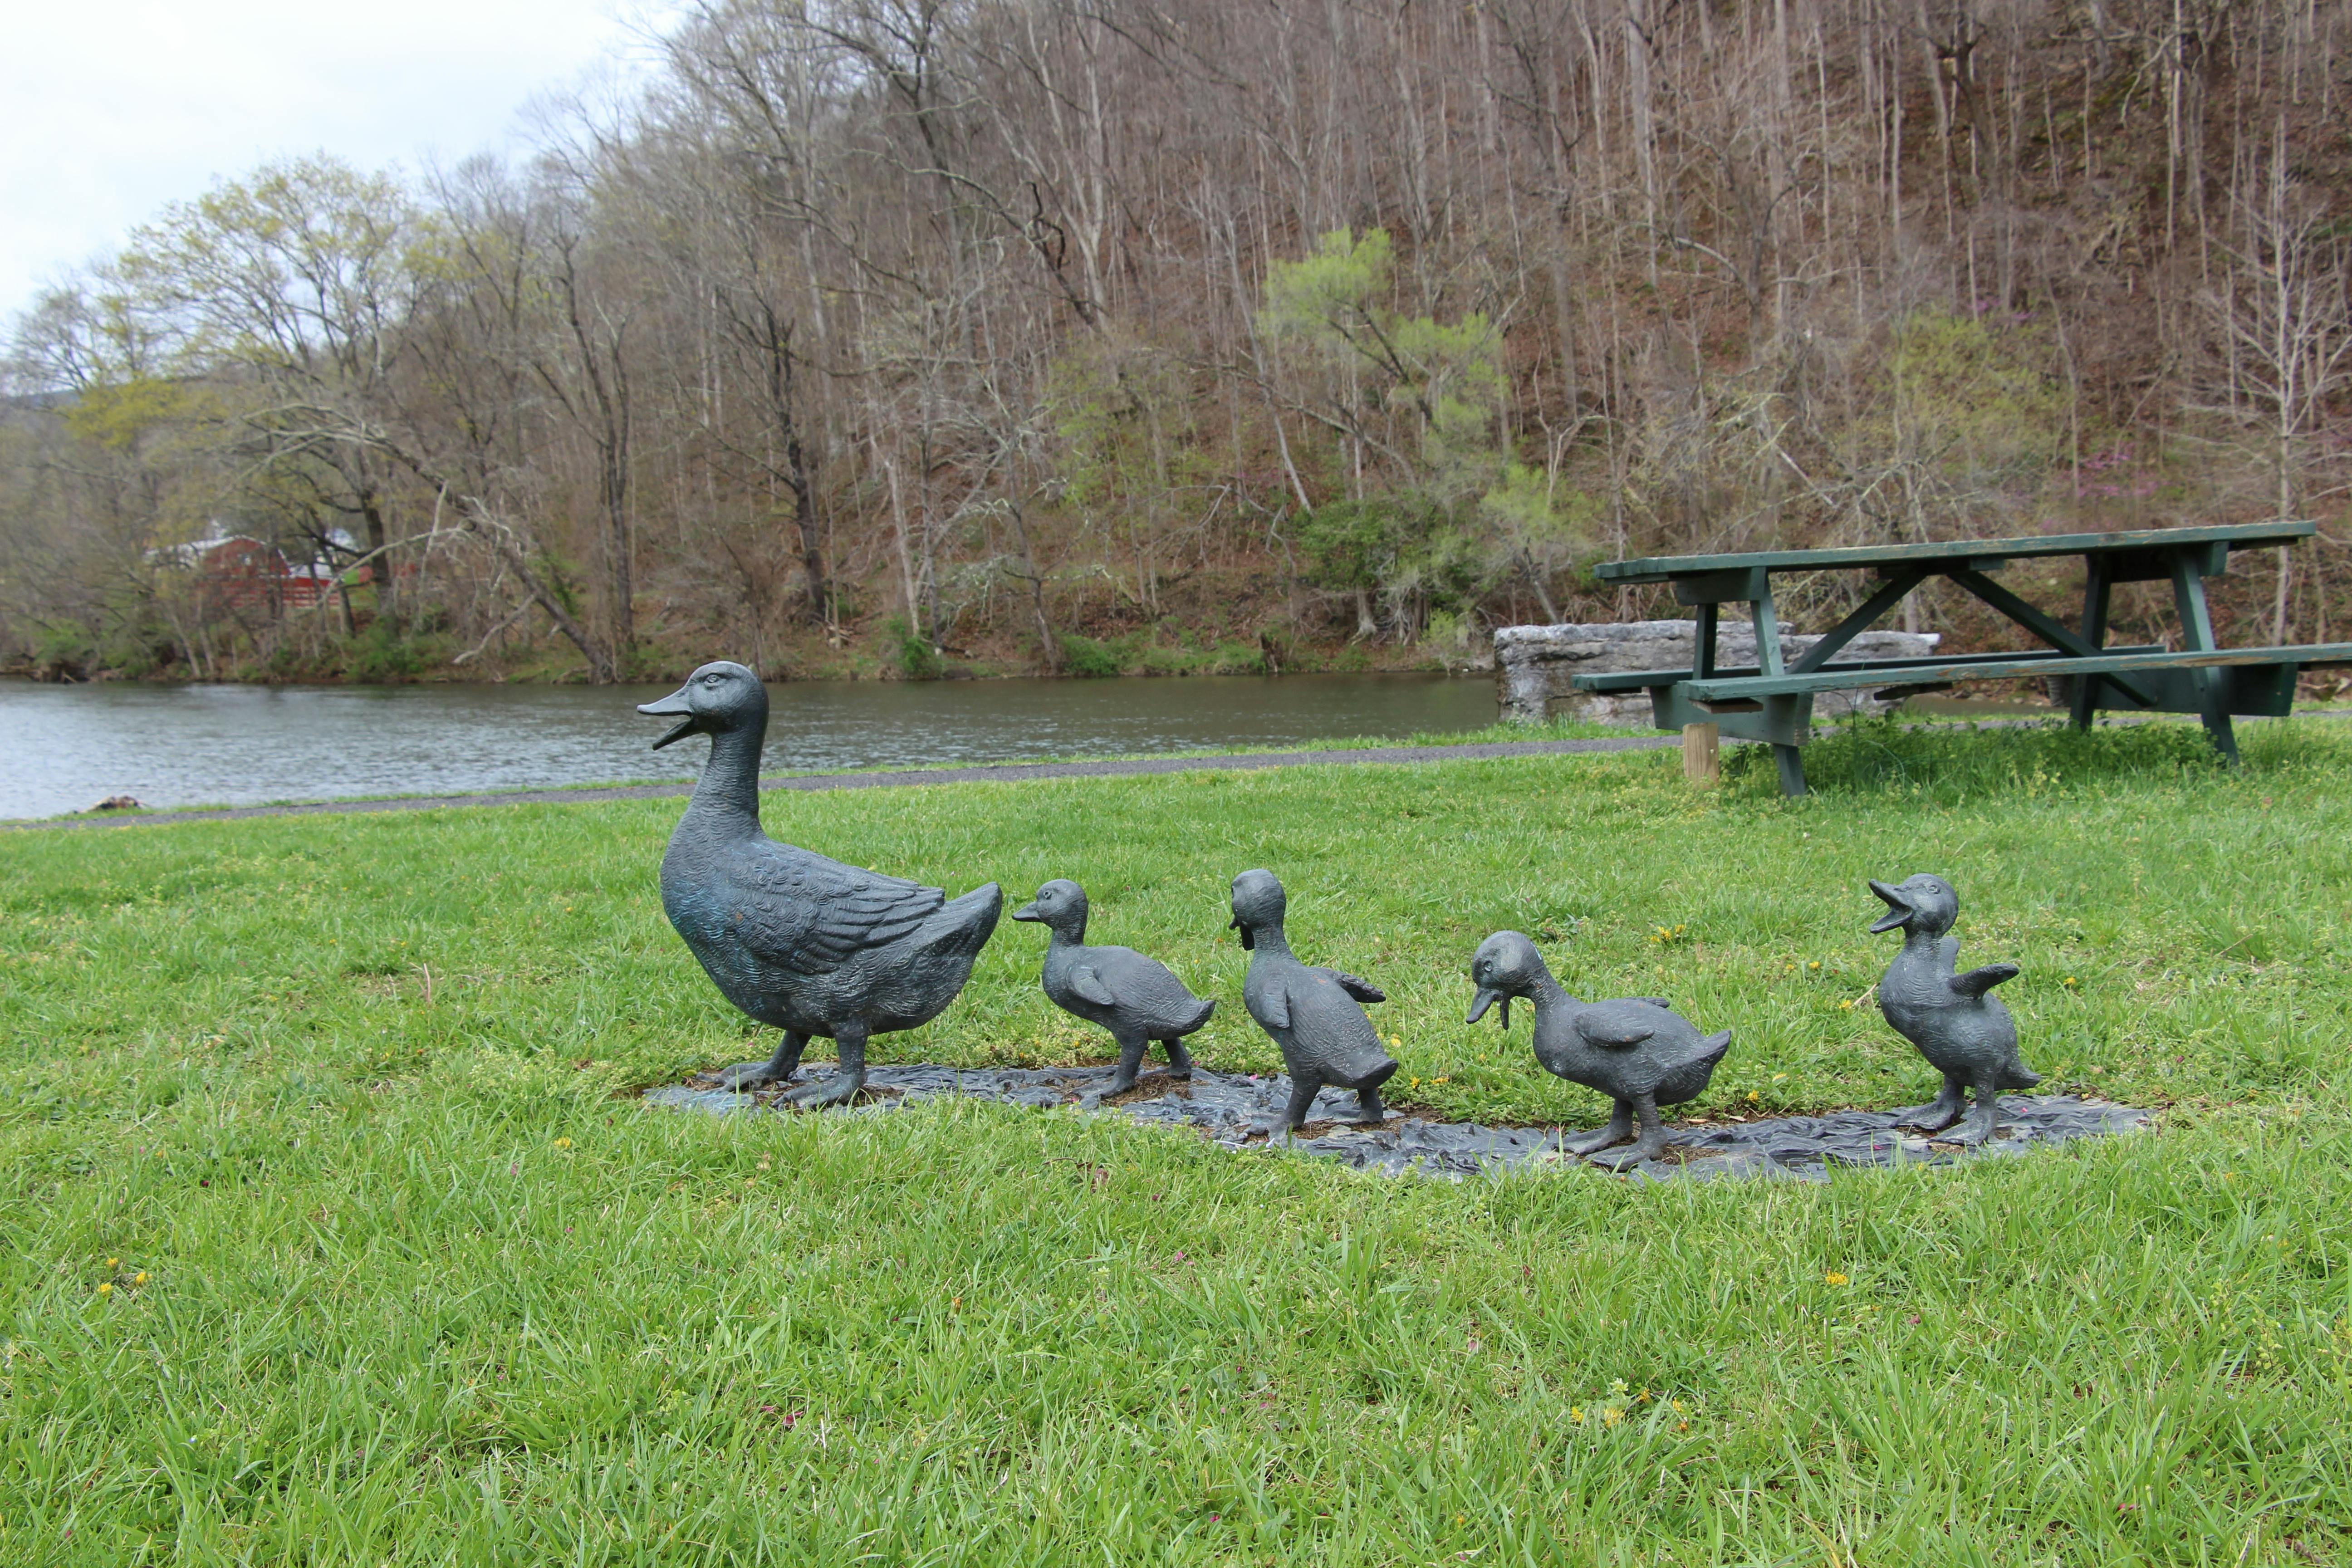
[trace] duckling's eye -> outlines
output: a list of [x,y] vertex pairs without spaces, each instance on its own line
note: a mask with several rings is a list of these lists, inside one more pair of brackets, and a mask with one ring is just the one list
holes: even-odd
[[705,685],[714,687],[720,683],[723,678],[719,675],[713,674],[703,678]]

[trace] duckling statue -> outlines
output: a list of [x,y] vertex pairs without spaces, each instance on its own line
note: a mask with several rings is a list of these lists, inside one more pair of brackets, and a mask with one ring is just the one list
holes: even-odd
[[2014,1019],[1990,990],[2020,973],[2017,965],[2002,963],[1956,974],[1958,941],[1948,934],[1959,910],[1957,894],[1945,879],[1923,872],[1894,887],[1873,879],[1867,885],[1889,908],[1869,929],[1874,934],[1902,928],[1905,942],[1876,987],[1879,1008],[1891,1026],[1944,1075],[1944,1088],[1934,1102],[1900,1113],[1897,1123],[1937,1133],[1954,1125],[1963,1116],[1965,1089],[1975,1089],[1978,1107],[1968,1129],[1949,1141],[1964,1144],[1981,1143],[1995,1132],[1999,1090],[2030,1089],[2041,1080],[2021,1060]]
[[1472,977],[1477,992],[1466,1022],[1475,1024],[1499,1000],[1501,1026],[1507,1031],[1511,999],[1525,996],[1536,1010],[1532,1046],[1539,1064],[1557,1076],[1598,1090],[1614,1100],[1614,1115],[1602,1129],[1560,1142],[1564,1151],[1587,1157],[1633,1137],[1632,1146],[1593,1162],[1618,1170],[1657,1157],[1666,1146],[1658,1107],[1684,1103],[1703,1092],[1733,1039],[1729,1030],[1705,1037],[1662,998],[1645,997],[1583,1003],[1560,988],[1528,936],[1507,930],[1486,938],[1473,956]]
[[710,758],[661,861],[660,885],[666,915],[726,998],[755,1021],[781,1028],[784,1037],[770,1061],[738,1064],[722,1076],[727,1088],[744,1089],[791,1079],[811,1036],[830,1037],[839,1043],[840,1068],[829,1079],[793,1089],[786,1098],[812,1106],[847,1103],[865,1084],[866,1043],[872,1035],[914,1028],[938,1016],[958,996],[998,919],[1003,895],[993,881],[950,902],[940,889],[858,868],[766,837],[760,822],[758,775],[770,710],[764,689],[752,670],[720,660],[698,668],[678,691],[637,710],[679,721],[654,745],[656,750],[698,732],[711,736]]
[[1043,968],[1042,987],[1046,996],[1066,1012],[1108,1029],[1120,1048],[1119,1065],[1105,1094],[1120,1094],[1135,1086],[1147,1047],[1155,1040],[1165,1047],[1171,1078],[1190,1079],[1193,1068],[1182,1038],[1202,1027],[1213,1015],[1216,1002],[1197,998],[1166,966],[1127,947],[1085,945],[1089,906],[1086,892],[1075,881],[1058,879],[1041,885],[1034,901],[1012,913],[1013,920],[1047,924],[1051,932]]
[[1378,1124],[1385,1116],[1378,1089],[1398,1069],[1360,1004],[1384,1002],[1385,994],[1361,978],[1331,969],[1307,966],[1292,954],[1283,929],[1287,899],[1282,885],[1267,869],[1250,869],[1239,874],[1233,883],[1231,929],[1240,930],[1242,945],[1253,954],[1244,980],[1243,999],[1249,1014],[1280,1047],[1293,1088],[1283,1123],[1294,1131],[1304,1124],[1309,1107],[1324,1085],[1357,1091],[1361,1122]]

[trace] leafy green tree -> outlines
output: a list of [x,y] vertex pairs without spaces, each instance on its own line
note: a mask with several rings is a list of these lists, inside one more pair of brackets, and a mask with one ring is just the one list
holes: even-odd
[[1549,623],[1562,618],[1550,592],[1550,583],[1592,549],[1601,507],[1592,497],[1574,490],[1562,491],[1555,475],[1516,461],[1508,465],[1500,482],[1481,498],[1477,508],[1493,541],[1497,565],[1523,579],[1538,598]]
[[1259,328],[1270,339],[1304,345],[1326,373],[1319,396],[1306,406],[1316,418],[1388,460],[1397,482],[1419,488],[1449,507],[1475,496],[1494,481],[1502,465],[1496,430],[1506,391],[1499,332],[1482,312],[1470,312],[1453,324],[1396,311],[1387,304],[1394,268],[1393,245],[1386,231],[1339,229],[1321,236],[1312,254],[1297,262],[1276,262],[1269,268]]

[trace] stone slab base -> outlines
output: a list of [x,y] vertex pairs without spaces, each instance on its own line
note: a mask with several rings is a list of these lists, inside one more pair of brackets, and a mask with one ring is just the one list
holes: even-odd
[[[1688,619],[1499,627],[1494,635],[1498,701],[1504,721],[1540,723],[1554,716],[1644,727],[1652,722],[1652,705],[1646,692],[1594,694],[1576,690],[1570,681],[1578,674],[1693,668],[1697,624]],[[1931,657],[1939,635],[1873,630],[1857,636],[1829,662]],[[1727,668],[1754,665],[1759,658],[1752,626],[1727,613],[1718,633],[1718,666]],[[1818,693],[1813,712],[1819,720],[1884,709],[1867,691]],[[1784,656],[1793,661],[1819,641],[1818,636],[1783,633]]]
[[[918,1098],[958,1093],[1040,1109],[1064,1106],[1114,1110],[1142,1121],[1190,1127],[1221,1146],[1233,1150],[1283,1148],[1384,1173],[1459,1177],[1526,1166],[1582,1165],[1587,1163],[1560,1152],[1555,1128],[1490,1128],[1393,1111],[1379,1128],[1356,1126],[1353,1093],[1326,1089],[1314,1102],[1306,1131],[1293,1141],[1269,1132],[1289,1096],[1286,1078],[1223,1074],[1198,1068],[1188,1082],[1149,1069],[1133,1090],[1104,1103],[1113,1068],[963,1068],[905,1063],[869,1068],[869,1096],[855,1110],[879,1112]],[[2137,1130],[2150,1121],[2147,1111],[2071,1096],[2003,1096],[1999,1133],[1982,1149],[1969,1150],[1894,1127],[1896,1111],[1843,1110],[1820,1116],[1670,1125],[1667,1154],[1625,1173],[1630,1179],[1654,1181],[1755,1175],[1823,1181],[1833,1168],[1864,1169],[1947,1163],[1964,1157],[2014,1155],[2039,1145]],[[649,1104],[715,1114],[798,1114],[795,1108],[776,1103],[774,1089],[745,1094],[719,1089],[715,1074],[646,1092]],[[804,1064],[800,1082],[829,1075],[831,1063]]]

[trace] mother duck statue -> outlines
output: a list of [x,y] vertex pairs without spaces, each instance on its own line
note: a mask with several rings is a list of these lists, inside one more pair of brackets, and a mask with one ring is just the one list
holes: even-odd
[[738,1090],[791,1079],[812,1035],[837,1040],[840,1068],[832,1078],[792,1090],[785,1098],[812,1106],[847,1103],[866,1083],[866,1046],[871,1035],[915,1028],[940,1015],[960,994],[999,918],[1003,894],[992,881],[951,901],[938,889],[859,868],[766,837],[759,816],[758,776],[769,714],[765,689],[751,668],[722,660],[698,668],[678,691],[637,710],[678,721],[655,750],[699,732],[712,737],[709,763],[666,850],[659,878],[667,917],[726,998],[755,1021],[783,1031],[772,1058],[730,1067],[721,1081]]

